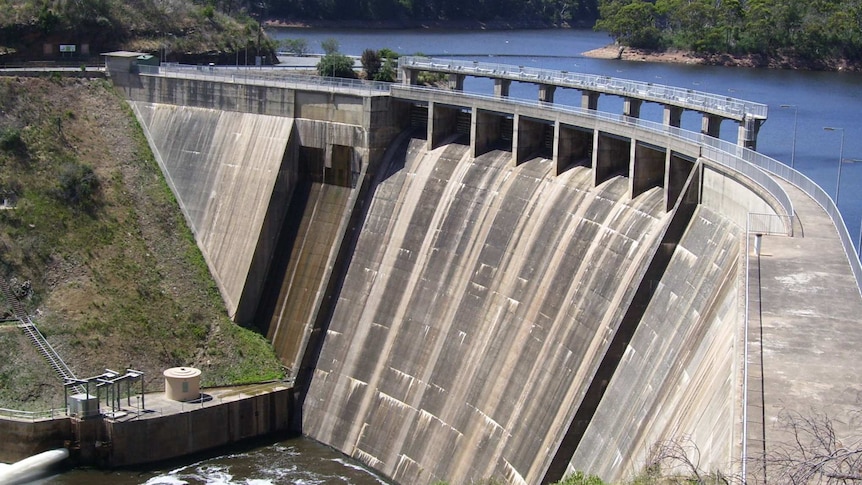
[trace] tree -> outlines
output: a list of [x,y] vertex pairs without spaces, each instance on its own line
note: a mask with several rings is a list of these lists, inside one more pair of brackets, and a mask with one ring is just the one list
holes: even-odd
[[608,1],[601,8],[602,19],[597,22],[595,28],[599,30],[605,30],[618,42],[634,47],[651,48],[656,48],[660,46],[661,32],[656,26],[656,8],[654,4],[640,0],[630,0]]
[[[862,483],[862,439],[859,435],[839,437],[833,425],[832,419],[826,414],[803,415],[799,413],[785,412],[779,418],[779,422],[793,435],[793,441],[776,447],[765,457],[770,483],[806,484],[810,483],[831,484],[839,484]],[[854,417],[859,418],[858,413],[854,413]]]
[[308,43],[306,39],[292,39],[288,38],[280,41],[280,46],[286,51],[296,56],[303,56],[307,54],[308,50]]
[[375,79],[382,66],[382,62],[380,54],[376,51],[372,49],[365,49],[360,60],[366,75],[366,79]]
[[380,70],[373,79],[377,81],[391,82],[395,81],[397,76],[396,71],[394,65],[394,60],[390,58],[386,58],[385,62]]
[[320,42],[325,55],[338,54],[340,46],[338,41],[333,38],[328,38]]

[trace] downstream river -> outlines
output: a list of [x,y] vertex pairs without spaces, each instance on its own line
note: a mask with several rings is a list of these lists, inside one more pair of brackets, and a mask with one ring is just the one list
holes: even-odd
[[[839,206],[852,237],[858,242],[862,209],[862,127],[859,120],[862,109],[862,75],[853,73],[819,73],[601,60],[584,57],[582,53],[608,44],[611,40],[605,34],[581,30],[461,31],[270,29],[269,34],[275,38],[302,38],[307,40],[310,52],[321,52],[321,41],[333,38],[339,42],[341,53],[358,56],[366,49],[389,48],[401,54],[423,54],[442,58],[465,59],[611,76],[687,88],[758,102],[769,105],[769,118],[762,128],[758,140],[758,151],[796,167],[833,195],[838,179],[839,159],[843,158]],[[75,470],[43,479],[40,483],[72,485],[105,483],[110,484],[374,484],[388,482],[336,451],[304,438],[298,437],[275,442],[261,442],[254,446],[162,465],[143,471],[106,472]],[[510,96],[534,100],[538,94],[535,86],[513,83]],[[465,91],[492,94],[493,86],[490,80],[467,79]],[[581,94],[574,90],[557,90],[555,102],[579,106]],[[598,109],[622,113],[622,99],[603,95]],[[661,121],[661,106],[645,103],[640,116],[651,121]],[[699,132],[700,116],[688,112],[682,119],[683,128]],[[738,126],[730,121],[722,125],[722,138],[735,142]],[[828,132],[824,127],[839,128]]]

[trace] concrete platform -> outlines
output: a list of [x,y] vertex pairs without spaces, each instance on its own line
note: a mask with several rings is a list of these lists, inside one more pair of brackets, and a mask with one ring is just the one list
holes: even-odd
[[122,407],[112,411],[110,404],[106,405],[102,396],[101,410],[105,419],[115,422],[123,422],[142,419],[157,419],[165,416],[218,406],[228,403],[264,394],[290,389],[291,386],[281,382],[226,387],[201,389],[201,398],[195,401],[183,402],[167,399],[163,391],[149,393],[145,393],[143,401],[145,406],[141,406],[140,394],[132,395],[130,399],[122,398]]

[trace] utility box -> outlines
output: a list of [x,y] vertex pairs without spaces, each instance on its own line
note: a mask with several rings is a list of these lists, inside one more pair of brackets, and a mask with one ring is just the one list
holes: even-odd
[[83,393],[68,396],[67,404],[69,409],[69,415],[83,419],[100,415],[99,402],[98,397]]
[[165,370],[163,374],[165,378],[165,398],[177,401],[192,401],[200,398],[200,386],[201,370],[190,367],[176,367]]

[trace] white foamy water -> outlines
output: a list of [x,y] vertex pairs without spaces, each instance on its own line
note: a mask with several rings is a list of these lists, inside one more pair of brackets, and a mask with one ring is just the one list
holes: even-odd
[[299,437],[279,442],[260,445],[252,450],[223,450],[203,459],[197,457],[184,463],[180,461],[139,471],[126,470],[120,471],[74,470],[52,477],[47,483],[58,485],[110,484],[115,485],[325,485],[333,484],[348,485],[376,485],[389,483],[385,479],[333,449],[306,438]]

